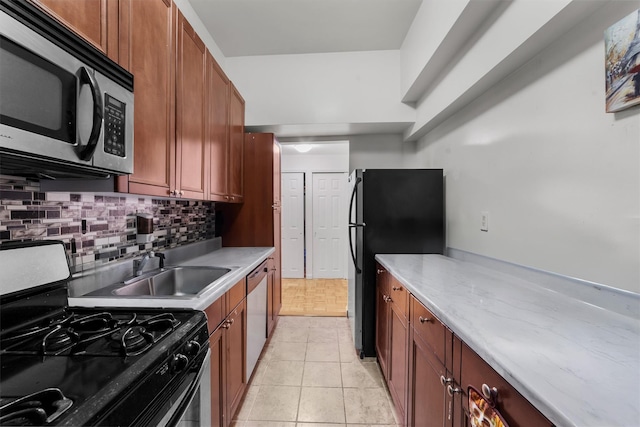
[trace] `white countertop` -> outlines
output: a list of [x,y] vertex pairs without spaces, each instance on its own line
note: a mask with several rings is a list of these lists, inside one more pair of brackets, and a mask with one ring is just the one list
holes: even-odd
[[461,339],[500,374],[552,422],[559,426],[601,427],[608,426],[640,426],[640,321],[555,292],[528,281],[474,264],[439,255],[376,255],[377,260]]
[[211,284],[196,296],[154,298],[150,297],[120,296],[90,296],[86,295],[69,297],[69,306],[96,307],[121,307],[186,308],[201,310],[205,309],[267,258],[271,254],[276,250],[272,247],[225,247],[180,263],[183,266],[212,266],[230,268],[231,271]]

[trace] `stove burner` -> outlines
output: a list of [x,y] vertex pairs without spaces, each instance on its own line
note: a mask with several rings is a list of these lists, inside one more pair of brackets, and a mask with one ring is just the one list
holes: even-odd
[[180,322],[170,313],[162,313],[139,322],[139,324],[144,326],[151,330],[157,331],[161,331],[166,329],[173,330]]
[[118,349],[125,357],[130,356],[137,355],[142,353],[152,346],[155,341],[154,336],[150,333],[146,331],[144,327],[138,326],[134,326],[122,331],[117,331],[111,335],[112,341],[112,347]]
[[70,328],[62,328],[62,326],[58,325],[45,336],[42,341],[42,351],[44,355],[50,352],[54,352],[54,354],[58,354],[69,349],[81,339],[78,334]]
[[59,389],[55,388],[49,388],[18,399],[4,406],[0,407],[0,425],[4,426],[21,425],[43,425],[46,423],[51,423],[72,406],[73,401],[65,397]]

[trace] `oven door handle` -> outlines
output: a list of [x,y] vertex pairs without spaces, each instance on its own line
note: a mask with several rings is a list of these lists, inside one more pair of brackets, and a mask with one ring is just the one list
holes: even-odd
[[[166,425],[169,426],[177,426],[187,411],[201,386],[201,382],[205,373],[210,365],[210,349],[208,349],[203,363],[193,382],[189,387],[182,398],[177,408]],[[206,420],[200,420],[201,425],[208,425]]]

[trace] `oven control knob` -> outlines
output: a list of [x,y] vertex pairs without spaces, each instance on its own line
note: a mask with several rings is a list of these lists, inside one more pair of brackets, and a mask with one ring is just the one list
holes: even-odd
[[169,366],[172,373],[178,373],[182,371],[187,367],[188,363],[188,359],[185,355],[178,353],[171,358],[169,362]]
[[200,350],[201,346],[197,341],[193,340],[191,340],[185,345],[184,350],[187,355],[192,356],[193,356],[197,355]]

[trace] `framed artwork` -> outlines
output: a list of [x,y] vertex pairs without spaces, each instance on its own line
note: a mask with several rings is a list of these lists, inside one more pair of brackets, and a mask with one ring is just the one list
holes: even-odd
[[605,46],[606,92],[606,112],[616,112],[640,104],[640,8],[614,24],[604,32]]

